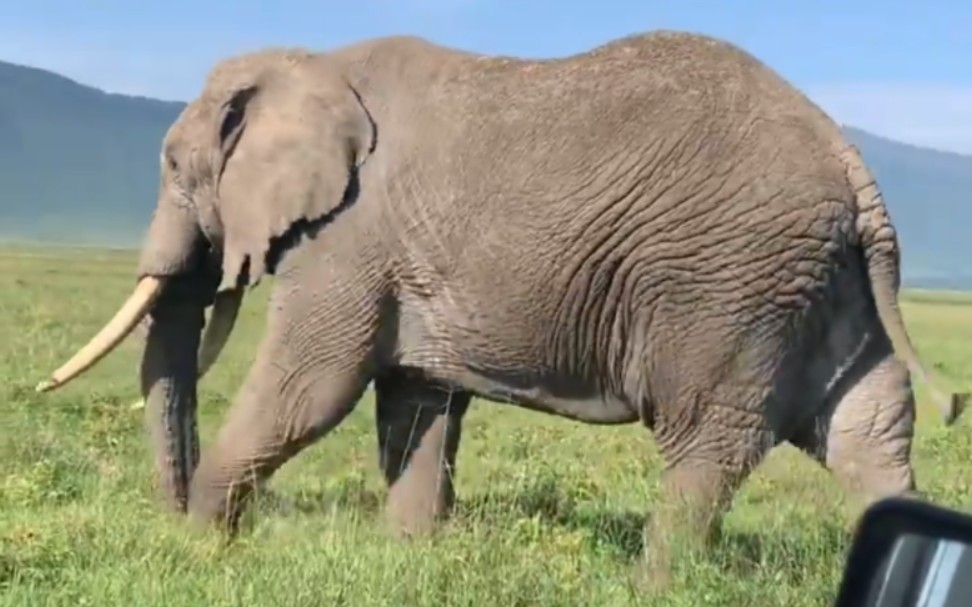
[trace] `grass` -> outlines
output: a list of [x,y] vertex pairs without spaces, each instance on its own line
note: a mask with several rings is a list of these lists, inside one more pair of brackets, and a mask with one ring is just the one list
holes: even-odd
[[[214,533],[195,533],[164,512],[157,501],[141,412],[128,409],[136,397],[137,342],[126,343],[86,376],[52,395],[37,396],[31,388],[104,323],[133,285],[131,253],[9,248],[0,251],[0,467],[0,605],[348,605],[352,606],[533,605],[640,605],[627,582],[629,567],[640,555],[640,528],[658,497],[660,461],[648,432],[638,427],[594,427],[490,403],[478,403],[469,413],[459,459],[457,516],[437,538],[402,543],[387,536],[379,518],[384,492],[378,472],[370,395],[339,429],[283,468],[271,483],[278,498],[258,503],[239,542],[227,545]],[[779,447],[743,488],[726,523],[726,537],[708,560],[679,567],[673,591],[653,604],[677,606],[787,605],[792,607],[830,605],[840,578],[853,512],[829,475],[791,448]],[[923,292],[904,302],[906,317],[924,359],[957,385],[972,386],[972,298]],[[920,416],[915,455],[919,482],[936,502],[968,510],[972,505],[970,415],[950,431],[942,427],[919,384]],[[203,442],[211,438],[248,365],[261,332],[266,290],[261,288],[246,304],[237,330],[223,358],[200,385]]]

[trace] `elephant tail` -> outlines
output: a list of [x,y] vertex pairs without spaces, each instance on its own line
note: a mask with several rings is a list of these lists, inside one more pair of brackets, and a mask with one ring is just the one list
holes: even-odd
[[962,414],[969,397],[968,393],[952,393],[947,396],[939,389],[937,380],[933,381],[928,371],[922,366],[905,326],[898,302],[898,293],[900,285],[900,249],[897,234],[892,224],[880,190],[872,174],[865,164],[858,148],[848,144],[841,156],[846,168],[848,181],[856,195],[857,212],[856,225],[878,316],[891,342],[896,355],[906,364],[913,375],[919,376],[928,389],[941,412],[945,425],[951,425]]

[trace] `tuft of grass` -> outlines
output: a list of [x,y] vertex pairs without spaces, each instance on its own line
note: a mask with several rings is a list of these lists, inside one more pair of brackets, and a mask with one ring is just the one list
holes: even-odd
[[[137,344],[130,340],[83,378],[50,395],[35,395],[32,387],[102,325],[132,287],[132,253],[5,248],[0,255],[0,462],[0,605],[223,605],[476,606],[642,605],[628,581],[630,566],[640,558],[642,526],[659,498],[660,461],[649,433],[641,428],[588,426],[494,403],[476,403],[468,415],[458,462],[459,501],[455,518],[433,537],[400,542],[386,534],[380,512],[386,493],[378,471],[371,394],[337,430],[284,467],[249,511],[241,539],[228,545],[217,533],[194,531],[158,503],[141,411],[128,409],[137,396]],[[840,578],[854,515],[831,477],[793,448],[779,447],[738,494],[720,545],[703,561],[680,564],[672,591],[651,603],[660,606],[755,605],[821,606],[831,604]],[[919,293],[902,304],[923,358],[957,386],[972,386],[972,298]],[[952,429],[942,428],[919,383],[919,430],[914,452],[919,483],[935,502],[963,509],[972,508],[972,479],[966,472],[972,449],[969,416]],[[262,330],[266,290],[261,288],[247,301],[226,353],[201,384],[200,422],[204,443],[211,439],[246,372]]]

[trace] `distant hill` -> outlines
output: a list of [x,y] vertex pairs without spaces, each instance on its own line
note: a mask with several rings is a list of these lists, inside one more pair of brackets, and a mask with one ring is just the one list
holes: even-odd
[[160,143],[165,132],[181,110],[184,104],[130,96],[109,94],[47,71],[0,62],[0,237],[83,244],[132,245],[140,243],[148,215],[155,204]]
[[[0,62],[0,238],[57,243],[130,247],[139,245],[156,199],[159,149],[163,135],[185,104],[107,93],[44,70]],[[847,127],[848,139],[858,144],[880,183],[902,241],[905,279],[910,286],[972,289],[972,270],[966,267],[972,258],[972,239],[965,235],[972,222],[972,157],[916,147]]]

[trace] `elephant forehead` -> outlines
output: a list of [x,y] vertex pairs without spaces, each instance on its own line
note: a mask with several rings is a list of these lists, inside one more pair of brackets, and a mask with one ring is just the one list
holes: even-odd
[[298,67],[313,57],[312,53],[302,48],[268,48],[227,58],[216,64],[209,73],[205,86],[206,92],[219,96],[231,91],[258,84],[260,79],[269,72]]
[[165,152],[170,154],[177,153],[183,141],[198,137],[200,129],[211,124],[215,110],[219,105],[211,98],[199,98],[187,104],[178,118],[171,126],[166,134],[163,146]]

